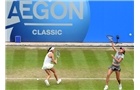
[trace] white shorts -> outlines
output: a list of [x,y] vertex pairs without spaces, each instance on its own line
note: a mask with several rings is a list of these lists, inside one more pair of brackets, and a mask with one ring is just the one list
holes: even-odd
[[47,64],[43,65],[42,69],[44,70],[53,68],[54,64]]

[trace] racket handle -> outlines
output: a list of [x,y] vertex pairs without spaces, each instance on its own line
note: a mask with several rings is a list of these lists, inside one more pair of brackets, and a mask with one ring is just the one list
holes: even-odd
[[113,42],[113,39],[110,39],[111,42]]
[[56,59],[56,63],[57,65],[57,61]]
[[57,64],[57,60],[55,60],[55,64]]

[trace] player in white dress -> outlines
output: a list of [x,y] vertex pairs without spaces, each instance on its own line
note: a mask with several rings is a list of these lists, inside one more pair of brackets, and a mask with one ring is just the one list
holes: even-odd
[[[61,79],[58,79],[58,77],[54,68],[54,64],[56,64],[57,64],[57,60],[54,60],[54,50],[55,48],[54,47],[50,47],[48,50],[48,52],[45,57],[43,64],[42,69],[45,70],[45,71],[48,75],[45,81],[46,85],[49,86],[50,85],[48,80],[50,79],[51,75],[51,70],[53,72],[55,79],[56,77],[56,79],[58,85],[61,81]],[[54,63],[53,65],[52,62]]]

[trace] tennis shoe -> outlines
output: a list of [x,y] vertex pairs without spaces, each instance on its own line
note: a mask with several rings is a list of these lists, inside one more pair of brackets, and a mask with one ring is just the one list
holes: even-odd
[[108,90],[108,85],[105,85],[104,90]]
[[119,84],[119,90],[122,90],[122,86],[123,85]]
[[50,85],[48,80],[45,80],[46,85],[49,86]]
[[60,84],[61,80],[60,78],[57,82],[57,84]]

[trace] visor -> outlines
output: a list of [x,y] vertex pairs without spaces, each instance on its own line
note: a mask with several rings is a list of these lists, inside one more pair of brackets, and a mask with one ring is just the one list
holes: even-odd
[[50,47],[52,48],[48,51],[54,50],[56,48],[54,47]]

